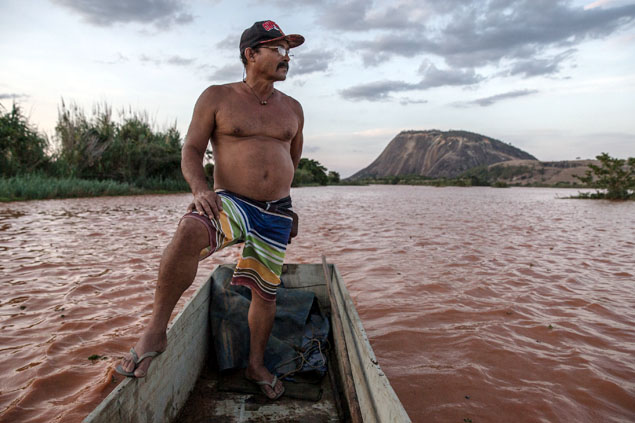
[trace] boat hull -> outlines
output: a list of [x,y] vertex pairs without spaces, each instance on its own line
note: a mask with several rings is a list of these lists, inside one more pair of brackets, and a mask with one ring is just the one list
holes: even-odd
[[168,331],[168,349],[154,360],[146,377],[142,379],[127,378],[85,419],[83,423],[148,423],[202,421],[245,421],[264,419],[268,416],[287,417],[294,421],[304,421],[303,415],[312,416],[311,421],[411,422],[408,416],[377,361],[351,298],[336,267],[326,262],[322,264],[287,264],[283,266],[282,280],[285,288],[309,290],[315,294],[321,309],[330,317],[333,324],[331,340],[335,346],[328,357],[332,364],[322,384],[324,394],[319,402],[302,401],[285,396],[275,402],[256,400],[257,394],[219,393],[217,387],[220,375],[213,370],[209,316],[211,288],[215,278],[227,278],[234,265],[219,265],[211,276],[197,291],[174,320]]

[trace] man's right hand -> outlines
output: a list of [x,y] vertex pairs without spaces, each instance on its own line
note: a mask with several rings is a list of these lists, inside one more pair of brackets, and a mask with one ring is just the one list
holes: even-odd
[[223,211],[221,199],[214,191],[208,190],[193,194],[195,195],[193,201],[188,207],[187,212],[189,213],[195,210],[199,213],[205,213],[210,219],[214,218],[218,219],[220,211]]

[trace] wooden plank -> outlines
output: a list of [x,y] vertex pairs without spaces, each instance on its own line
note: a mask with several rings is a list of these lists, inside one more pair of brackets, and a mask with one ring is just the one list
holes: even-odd
[[334,340],[335,344],[336,354],[339,357],[338,364],[342,384],[350,415],[351,422],[356,423],[364,422],[362,415],[355,387],[348,350],[343,327],[340,315],[340,308],[337,304],[337,298],[334,291],[330,274],[325,256],[322,256],[322,261],[323,269],[331,305],[331,320]]
[[283,264],[283,272],[281,276],[283,287],[289,289],[300,289],[313,292],[316,296],[322,310],[330,311],[330,301],[328,295],[326,282],[323,277],[322,264]]
[[174,320],[167,333],[168,346],[165,352],[153,360],[147,376],[141,379],[127,378],[122,382],[84,419],[83,423],[169,423],[175,418],[188,397],[205,362],[208,350],[210,332],[209,325],[209,304],[211,289],[211,277],[197,291]]
[[331,279],[331,286],[336,299],[336,303],[340,311],[343,332],[348,348],[351,369],[364,422],[411,422],[403,406],[390,385],[388,378],[380,368],[353,302],[336,267],[334,266],[335,277]]

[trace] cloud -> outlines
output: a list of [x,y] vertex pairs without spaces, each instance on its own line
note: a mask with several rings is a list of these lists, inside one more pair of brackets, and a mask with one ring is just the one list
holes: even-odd
[[428,61],[424,61],[419,70],[420,74],[423,74],[423,79],[418,85],[418,89],[425,89],[444,86],[456,86],[473,85],[482,81],[484,77],[477,75],[473,69],[446,69],[440,70],[435,65]]
[[599,0],[594,2],[593,2],[584,6],[585,11],[586,10],[591,9],[598,7],[602,7],[606,5],[612,5],[614,6],[619,5],[623,5],[627,4],[633,0]]
[[242,79],[243,72],[244,68],[241,63],[233,63],[231,64],[216,68],[215,67],[213,71],[208,77],[209,80],[216,83],[225,83],[229,82],[238,81]]
[[328,28],[347,31],[365,31],[377,29],[389,30],[419,29],[423,29],[423,24],[418,18],[417,14],[407,2],[402,2],[396,5],[392,4],[382,7],[374,7],[374,2],[366,0],[351,0],[347,1],[322,1],[317,22]]
[[404,97],[399,99],[399,103],[404,106],[412,104],[424,104],[428,103],[428,100],[416,99],[412,99],[408,97]]
[[78,14],[89,23],[100,26],[111,26],[118,23],[132,23],[153,24],[159,28],[168,28],[174,24],[186,24],[193,21],[193,16],[185,10],[183,3],[179,0],[111,0],[107,1],[101,0],[52,0],[56,3]]
[[15,100],[21,98],[26,98],[30,96],[26,94],[10,93],[0,93],[0,100],[11,99]]
[[505,73],[508,75],[520,75],[526,77],[531,77],[535,76],[556,74],[560,72],[562,63],[574,55],[577,50],[575,49],[569,49],[554,56],[543,58],[534,58],[523,60],[518,60],[513,63]]
[[187,66],[191,65],[195,63],[195,59],[180,57],[182,56],[174,55],[164,58],[153,57],[143,54],[139,56],[139,60],[144,63],[148,64],[152,64],[156,66],[160,66],[165,64],[179,66]]
[[178,66],[187,66],[193,64],[195,61],[195,59],[181,57],[177,55],[173,55],[165,60],[165,63]]
[[282,8],[302,8],[306,10],[310,7],[314,7],[317,14],[317,22],[321,25],[330,29],[345,31],[356,31],[360,32],[378,29],[423,29],[423,24],[420,19],[421,13],[417,13],[417,2],[413,0],[395,2],[389,1],[357,0],[307,0],[300,2],[296,0],[274,0],[274,3]]
[[[389,62],[395,55],[411,59],[420,55],[435,56],[445,61],[448,69],[438,69],[429,59],[425,60],[419,70],[423,78],[419,82],[401,81],[380,81],[363,84],[340,91],[341,96],[349,100],[379,101],[392,99],[391,94],[395,92],[426,89],[444,86],[463,86],[476,85],[486,79],[477,71],[494,65],[503,69],[490,78],[515,76],[525,78],[556,75],[562,72],[567,62],[573,60],[577,51],[576,46],[587,40],[603,38],[635,23],[635,4],[624,4],[623,0],[601,1],[593,8],[576,7],[571,0],[491,0],[487,1],[431,0],[424,2],[413,0],[402,0],[395,6],[384,6],[384,2],[355,0],[335,5],[323,13],[318,21],[321,25],[346,32],[372,31],[373,38],[363,41],[357,35],[350,45],[353,50],[359,51],[365,66],[370,67]],[[485,106],[504,98],[481,99]],[[393,19],[402,22],[401,28],[393,24]],[[514,95],[528,95],[523,91],[516,91]],[[403,10],[409,10],[408,17],[401,14]]]
[[217,48],[236,51],[237,53],[239,52],[240,36],[239,34],[230,34],[222,40],[217,43],[216,46]]
[[602,6],[603,5],[609,3],[610,0],[599,0],[584,6],[585,11],[586,10],[591,9]]
[[101,64],[112,65],[124,63],[129,61],[128,57],[124,56],[122,53],[118,52],[116,58],[109,60],[96,60],[96,62]]
[[397,34],[382,36],[370,41],[356,42],[352,44],[353,49],[358,49],[362,51],[362,58],[365,65],[370,66],[378,65],[391,59],[391,57],[396,55],[410,58],[425,52],[424,44],[421,39],[416,39],[409,35],[404,36]]
[[303,0],[301,3],[296,0],[273,0],[273,3],[280,7],[288,9],[293,8],[297,8],[301,7],[305,8],[308,6],[320,6],[329,2],[326,0]]
[[[410,58],[417,55],[430,54],[443,58],[453,68],[471,68],[497,64],[501,61],[520,61],[519,68],[531,59],[552,49],[570,49],[586,40],[606,37],[635,22],[635,3],[612,2],[616,7],[597,7],[584,9],[573,5],[571,0],[530,0],[452,1],[431,0],[426,2],[402,1],[398,6],[381,8],[372,2],[353,1],[329,8],[318,21],[321,25],[347,32],[384,30],[372,39],[350,43],[353,48],[360,50],[365,65],[372,66],[386,61],[395,55]],[[547,73],[560,67],[542,66]],[[408,10],[409,16],[402,15],[402,10]],[[527,74],[541,74],[534,71]]]
[[363,100],[372,101],[384,101],[392,99],[390,93],[394,92],[414,90],[418,89],[418,84],[414,84],[402,81],[394,81],[387,80],[383,81],[378,81],[354,86],[340,91],[340,95],[345,99],[353,101],[359,101]]
[[306,52],[302,51],[296,54],[296,55],[290,63],[290,71],[295,75],[307,74],[317,72],[323,72],[327,71],[329,66],[335,57],[335,53],[324,50],[314,50]]
[[565,69],[564,65],[575,58],[576,46],[588,40],[604,38],[635,23],[635,4],[630,0],[600,0],[584,6],[571,0],[485,0],[480,1],[450,0],[402,0],[395,2],[384,0],[315,0],[308,3],[286,0],[278,0],[274,2],[283,7],[301,7],[314,13],[317,25],[343,33],[353,33],[354,41],[350,41],[348,47],[359,53],[365,66],[370,67],[386,63],[396,56],[408,58],[425,55],[441,58],[455,73],[435,76],[431,69],[426,86],[451,85],[450,81],[437,80],[455,78],[457,86],[464,80],[471,84],[479,81],[479,75],[474,71],[487,66],[502,66],[504,70],[495,76],[517,76],[525,78],[559,74]]
[[[473,69],[438,69],[435,65],[428,61],[424,61],[419,70],[423,77],[422,80],[416,83],[411,83],[404,81],[395,81],[385,80],[362,84],[340,91],[340,95],[345,99],[355,101],[365,100],[370,101],[384,101],[393,99],[390,94],[396,92],[423,90],[437,87],[448,86],[461,86],[474,85],[479,83],[485,79],[483,76],[476,74]],[[415,102],[406,99],[399,100],[404,104]]]
[[540,92],[537,90],[532,90],[527,89],[523,90],[518,90],[512,91],[505,93],[487,97],[478,99],[472,101],[466,102],[462,102],[454,103],[454,107],[467,107],[477,105],[483,107],[490,106],[500,101],[508,99],[526,96],[534,94]]
[[322,25],[334,29],[340,29],[353,30],[363,28],[363,23],[364,17],[367,11],[371,6],[371,2],[363,0],[346,1],[329,3],[327,7],[320,7],[322,11],[317,21]]

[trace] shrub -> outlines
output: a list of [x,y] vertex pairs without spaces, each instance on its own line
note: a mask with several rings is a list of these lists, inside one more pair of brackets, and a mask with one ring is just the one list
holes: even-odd
[[607,153],[603,153],[595,158],[600,161],[600,165],[589,164],[585,176],[574,176],[587,185],[606,190],[606,192],[597,191],[595,195],[580,196],[583,198],[604,198],[614,200],[623,200],[635,198],[635,193],[631,192],[635,189],[635,158],[631,157],[626,160],[622,159],[612,158]]
[[328,183],[327,168],[325,167],[315,160],[305,158],[301,158],[299,163],[298,168],[295,172],[292,186],[307,185],[314,184],[321,185],[325,185]]
[[180,169],[181,153],[181,139],[178,131],[174,125],[163,132],[153,128],[145,112],[121,111],[121,122],[114,122],[111,109],[108,105],[95,105],[91,118],[87,117],[83,110],[73,103],[68,108],[63,101],[58,113],[58,122],[56,126],[56,133],[60,148],[58,168],[61,175],[92,179],[112,179],[124,182],[132,182],[158,178],[183,180]]
[[0,176],[8,177],[20,174],[24,174],[45,168],[49,163],[49,159],[46,154],[46,150],[48,146],[48,140],[31,127],[18,105],[14,103],[12,107],[11,111],[4,113],[0,110]]

